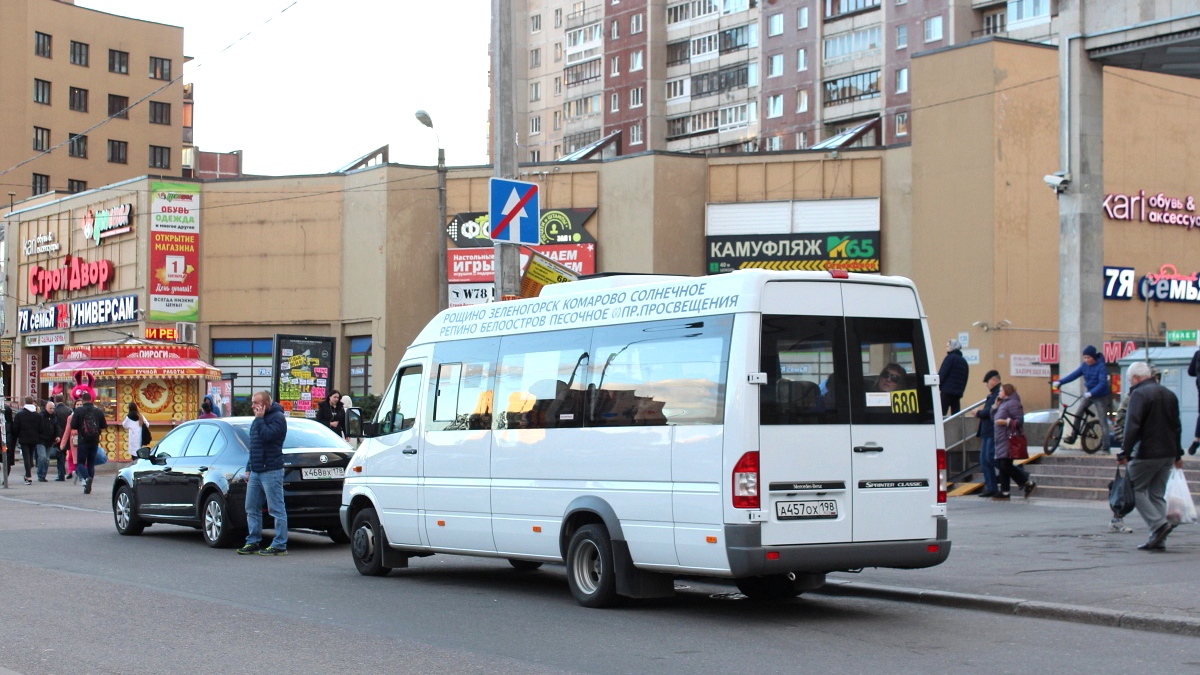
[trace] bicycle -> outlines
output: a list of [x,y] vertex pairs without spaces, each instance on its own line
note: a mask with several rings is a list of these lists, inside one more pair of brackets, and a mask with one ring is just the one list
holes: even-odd
[[[1052,424],[1045,437],[1043,445],[1043,452],[1047,455],[1053,454],[1059,447],[1068,419],[1070,423],[1071,435],[1067,442],[1072,442],[1074,438],[1080,438],[1081,448],[1088,454],[1093,454],[1102,449],[1106,444],[1102,438],[1100,422],[1089,406],[1079,413],[1070,412],[1070,406],[1079,401],[1083,397],[1079,396],[1070,401],[1063,401],[1059,418]],[[1060,391],[1060,400],[1072,395]]]

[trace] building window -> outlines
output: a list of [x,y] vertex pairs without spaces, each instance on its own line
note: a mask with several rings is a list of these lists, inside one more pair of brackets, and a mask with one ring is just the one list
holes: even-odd
[[619,65],[619,57],[613,56],[610,60],[610,77],[614,77],[618,76],[620,72]]
[[823,83],[824,93],[824,105],[828,106],[876,97],[880,95],[879,80],[879,71],[875,70],[826,81]]
[[639,13],[632,16],[630,20],[630,34],[640,34],[643,30],[643,14]]
[[722,13],[726,15],[747,10],[750,6],[750,0],[722,0]]
[[809,93],[807,89],[799,89],[797,92],[797,102],[796,113],[802,113],[807,112],[809,108]]
[[773,136],[765,139],[764,148],[767,151],[778,151],[782,150],[782,138],[779,136]]
[[562,91],[562,77],[555,77],[553,81],[553,87],[555,96],[561,95]]
[[769,96],[767,102],[767,118],[777,118],[782,116],[783,112],[783,97],[781,94]]
[[856,56],[879,49],[881,42],[881,29],[878,25],[850,32],[842,33],[824,40],[824,58],[826,63],[833,61]]
[[782,75],[783,69],[783,54],[776,54],[768,57],[768,77],[777,77]]
[[689,94],[688,84],[690,78],[681,78],[673,80],[666,81],[666,98],[669,100],[687,97]]
[[904,5],[908,3],[908,0],[896,0],[895,3],[897,5]]
[[152,79],[165,80],[171,80],[171,60],[163,58],[150,56],[149,61],[149,76]]
[[809,135],[807,131],[802,131],[796,133],[796,149],[807,149],[809,146]]
[[896,81],[895,85],[897,94],[908,92],[908,68],[907,67],[896,70]]
[[720,41],[717,33],[713,33],[694,38],[690,42],[690,60],[695,61],[710,58],[718,54]]
[[531,150],[530,153],[530,161],[536,163],[541,161],[541,155],[540,150]]
[[554,62],[561,62],[563,55],[563,50],[561,42],[554,44]]
[[630,108],[637,108],[643,105],[643,87],[635,87],[630,90]]
[[610,112],[619,112],[619,93],[612,93],[610,96]]
[[50,191],[50,179],[48,175],[34,173],[32,176],[32,185],[31,183],[32,193],[35,195],[42,194]]
[[901,25],[896,27],[896,48],[897,50],[906,48],[908,43],[908,30],[906,25]]
[[553,129],[556,130],[561,130],[561,111],[553,111],[552,119]]
[[[226,374],[235,373],[236,377],[233,381],[233,399],[248,402],[253,392],[262,390],[271,391],[274,370],[271,338],[266,339],[221,339],[212,341],[212,364]],[[367,395],[369,387],[361,392],[354,389],[355,381],[354,368],[356,363],[353,346],[356,339],[365,339],[367,343],[367,356],[369,360],[370,348],[370,338],[351,338],[350,370],[351,396]],[[367,371],[369,383],[369,366]]]
[[1002,9],[1001,10],[985,13],[983,17],[983,31],[984,35],[990,35],[1001,34],[1006,31],[1007,15],[1006,11]]
[[128,111],[129,101],[128,97],[111,94],[108,95],[108,116],[115,117],[124,119],[128,119]]
[[797,11],[797,29],[800,30],[808,28],[808,19],[809,15],[807,6],[805,7],[800,7]]
[[880,7],[880,0],[825,0],[825,14],[826,18],[832,18],[843,15]]
[[619,39],[619,26],[618,21],[613,20],[610,25],[610,38],[614,40]]
[[768,16],[768,36],[777,36],[783,33],[783,13],[778,13]]
[[68,179],[68,191],[71,193],[79,193],[87,190],[87,182],[85,181],[73,179]]
[[149,166],[152,168],[171,169],[171,148],[162,146],[158,146],[150,145],[150,161]]
[[630,72],[642,71],[644,65],[644,53],[642,50],[638,50],[630,54]]
[[924,42],[927,43],[941,40],[943,36],[942,27],[942,18],[940,15],[928,18],[924,22]]
[[757,81],[757,63],[730,66],[717,70],[708,71],[692,77],[688,88],[691,94],[698,97],[756,85]]
[[747,48],[753,48],[758,46],[758,35],[759,27],[757,23],[753,23],[719,31],[719,52],[723,54]]
[[897,137],[909,135],[908,120],[908,113],[906,112],[895,114],[895,134]]
[[541,22],[541,18],[540,14],[530,16],[531,33],[536,33],[540,32],[542,27]]
[[116,140],[108,140],[108,146],[107,161],[111,163],[127,164],[127,142]]
[[540,82],[535,82],[529,84],[529,101],[534,102],[539,101],[541,97],[541,89]]
[[554,27],[558,28],[562,27],[563,14],[561,8],[554,10]]
[[797,50],[797,71],[800,72],[808,70],[808,66],[806,49],[802,48]]
[[69,106],[72,111],[88,112],[88,90],[76,87],[69,87]]
[[50,129],[35,126],[33,130],[33,150],[38,151],[45,151],[50,149]]
[[540,48],[535,48],[530,50],[529,57],[529,68],[535,68],[540,67]]
[[562,145],[553,145],[553,155],[554,159],[559,159],[562,155],[561,151],[562,149]]
[[34,79],[34,91],[33,98],[34,102],[49,105],[51,102],[51,82],[39,79]]
[[87,158],[87,142],[88,138],[86,135],[72,134],[69,137],[69,155],[72,157]]
[[35,32],[35,55],[47,58],[52,58],[52,36],[41,32]]
[[70,63],[72,64],[86,67],[89,66],[89,44],[71,41],[70,46]]
[[540,116],[535,116],[530,118],[530,134],[533,135],[539,134],[541,131],[541,120]]
[[151,101],[149,104],[149,122],[156,124],[163,124],[167,125],[171,124],[171,108],[170,103]]
[[641,124],[631,126],[629,129],[630,135],[630,145],[642,145],[643,141],[642,128]]
[[1049,0],[1009,0],[1007,4],[1008,16],[1009,23],[1013,23],[1050,16]]
[[129,55],[127,52],[109,49],[109,71],[114,73],[123,74],[128,74],[128,65]]
[[[599,58],[594,58],[589,60],[567,66],[563,72],[566,82],[567,87],[577,86],[577,85],[601,79],[603,75],[602,70],[602,60]],[[561,85],[556,83],[556,93],[559,93]]]

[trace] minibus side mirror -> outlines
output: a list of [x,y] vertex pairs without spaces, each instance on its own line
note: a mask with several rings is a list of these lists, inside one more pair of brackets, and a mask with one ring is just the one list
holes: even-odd
[[360,439],[364,436],[363,429],[362,412],[360,408],[352,407],[346,411],[346,433],[347,437],[356,438]]

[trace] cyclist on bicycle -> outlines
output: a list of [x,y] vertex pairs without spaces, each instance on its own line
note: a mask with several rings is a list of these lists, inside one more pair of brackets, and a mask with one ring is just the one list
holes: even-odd
[[[1080,367],[1053,383],[1056,388],[1073,381],[1083,376],[1086,389],[1075,412],[1082,420],[1088,407],[1092,407],[1098,418],[1103,447],[1109,445],[1110,433],[1108,416],[1111,406],[1111,387],[1103,358],[1094,346],[1088,345],[1082,353],[1083,362]],[[1072,428],[1071,433],[1063,442],[1070,444],[1075,442],[1077,429]]]

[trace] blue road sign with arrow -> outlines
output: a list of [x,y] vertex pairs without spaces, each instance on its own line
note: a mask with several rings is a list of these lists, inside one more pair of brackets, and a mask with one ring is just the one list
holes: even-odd
[[540,205],[538,185],[534,183],[495,178],[491,178],[489,184],[489,221],[492,241],[521,244],[537,244],[541,241],[539,235]]

